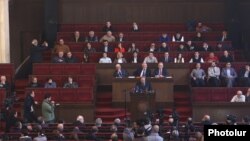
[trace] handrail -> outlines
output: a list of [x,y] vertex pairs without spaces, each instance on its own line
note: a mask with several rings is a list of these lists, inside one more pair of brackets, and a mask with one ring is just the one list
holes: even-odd
[[23,61],[17,68],[15,71],[15,75],[18,73],[25,63],[29,60],[30,56],[27,56]]

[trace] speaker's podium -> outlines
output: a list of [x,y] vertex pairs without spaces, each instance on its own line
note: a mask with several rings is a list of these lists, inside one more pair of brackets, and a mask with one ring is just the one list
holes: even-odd
[[154,91],[150,91],[146,92],[138,93],[134,92],[130,92],[130,102],[129,111],[131,114],[131,119],[134,120],[139,119],[145,117],[145,113],[149,111],[155,111],[155,93]]

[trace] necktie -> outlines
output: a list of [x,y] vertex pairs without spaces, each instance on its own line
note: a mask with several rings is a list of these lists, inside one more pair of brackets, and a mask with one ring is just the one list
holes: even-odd
[[122,74],[120,70],[118,73],[119,78],[120,77],[122,77]]
[[168,62],[168,58],[165,58],[165,62]]
[[162,75],[162,69],[159,70],[159,75]]
[[147,75],[146,74],[146,70],[144,68],[143,70],[143,76]]

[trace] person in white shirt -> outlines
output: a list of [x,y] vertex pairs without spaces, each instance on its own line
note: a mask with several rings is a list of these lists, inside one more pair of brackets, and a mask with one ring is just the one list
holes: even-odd
[[197,50],[194,54],[194,56],[190,59],[189,63],[204,63],[204,60],[200,55],[198,51]]
[[99,63],[112,63],[112,62],[111,58],[107,56],[107,53],[103,53],[103,57],[101,59],[100,57]]
[[242,91],[238,90],[236,96],[235,94],[231,100],[231,102],[245,102],[245,95],[243,95]]
[[174,63],[184,63],[185,62],[184,58],[180,52],[177,56],[177,57],[174,58]]
[[217,87],[220,85],[220,77],[219,79],[220,75],[220,68],[216,66],[216,63],[214,62],[212,62],[210,67],[208,69],[208,82],[210,86]]
[[158,63],[158,61],[156,57],[154,56],[153,52],[150,52],[148,56],[146,58],[145,56],[144,62],[147,63]]

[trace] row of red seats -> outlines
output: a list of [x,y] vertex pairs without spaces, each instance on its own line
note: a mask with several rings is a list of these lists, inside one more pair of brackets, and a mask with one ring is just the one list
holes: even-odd
[[35,100],[41,103],[43,101],[44,97],[45,94],[47,93],[51,94],[53,100],[60,103],[75,103],[88,102],[93,103],[94,101],[94,95],[93,88],[91,87],[85,87],[83,88],[75,88],[71,89],[67,88],[55,88],[51,89],[41,88],[27,88],[26,87],[25,92],[28,93],[33,90],[35,93]]
[[54,75],[86,75],[95,76],[96,72],[96,68],[95,64],[53,64],[47,63],[49,64],[33,64],[33,75],[49,75],[47,74]]
[[[98,63],[100,58],[103,56],[103,53],[99,52],[95,53],[93,53],[89,54],[89,59],[90,63]],[[185,60],[185,62],[189,62],[190,59],[194,56],[194,52],[185,52],[181,53]],[[140,52],[138,55],[138,57],[139,63],[143,61],[145,57],[149,55],[149,53],[145,52]],[[77,58],[80,63],[83,59],[83,53],[81,52],[74,52],[71,54]],[[132,56],[134,54],[130,53],[123,53],[123,57],[127,59],[128,62],[131,62]],[[153,55],[158,59],[159,59],[158,61],[164,57],[164,53],[160,53],[158,52]],[[202,56],[204,60],[208,56],[210,52],[200,52],[201,58]],[[178,52],[170,52],[169,54],[172,59],[176,57],[180,53]],[[113,61],[116,57],[116,53],[108,53],[108,57],[110,57]],[[222,56],[223,54],[223,52],[215,52],[215,54],[218,58]],[[44,57],[48,59],[45,61],[51,61],[49,59],[51,58],[51,54],[47,54],[47,57]],[[234,52],[232,51],[230,53],[234,58]],[[57,72],[54,73],[58,74],[57,73]]]
[[[154,42],[146,41],[144,42],[135,42],[135,47],[139,49],[139,51],[143,52],[144,51],[148,51],[151,44],[151,43],[155,43],[156,48],[158,48],[162,45],[161,44],[160,42]],[[87,43],[82,43],[66,42],[68,43],[64,43],[69,46],[70,50],[73,52],[78,52],[83,51],[83,49],[87,47]],[[230,41],[226,42],[212,41],[208,41],[210,42],[207,42],[210,47],[212,47],[213,50],[216,50],[217,44],[222,43],[222,45],[228,47],[228,48],[232,48],[232,45]],[[169,46],[169,50],[172,51],[177,51],[178,48],[180,44],[186,45],[186,43],[184,42],[168,42],[167,45]],[[97,53],[99,51],[102,51],[103,43],[97,42],[93,42],[92,44],[91,42],[91,47],[96,49]],[[126,50],[126,51],[132,46],[130,45],[134,42],[123,42],[122,45]],[[204,42],[193,42],[193,43],[198,49],[202,47],[203,43]],[[112,42],[108,45],[114,48],[118,46],[118,42]]]
[[7,64],[1,63],[0,64],[0,75],[3,75],[10,76],[11,80],[14,76],[14,64],[10,64],[6,63]]
[[[6,96],[6,90],[4,89],[0,89],[0,99],[2,103],[2,100],[4,100]],[[0,106],[2,105],[1,103]]]
[[[168,23],[162,24],[164,23],[158,24],[152,24],[138,23],[140,31],[146,32],[149,31],[159,31],[157,32],[166,31],[187,31],[187,27],[185,24],[181,23],[171,23],[173,24]],[[88,31],[92,30],[97,31],[102,31],[104,24],[63,24],[59,25],[59,31],[66,32],[75,31],[77,30],[82,31]],[[125,24],[112,24],[112,26],[116,32],[117,31],[122,32],[127,31],[131,31],[132,27],[132,23],[129,23]],[[224,24],[220,23],[206,23],[207,26],[211,28],[215,31],[221,31],[225,29],[225,28]]]
[[[57,87],[63,87],[64,83],[67,82],[68,82],[68,77],[69,75],[57,75],[44,74],[42,75],[30,75],[29,78],[29,82],[31,82],[33,77],[37,77],[38,81],[41,85],[44,85],[47,81],[48,78],[52,78],[54,82],[55,81],[57,85]],[[72,77],[74,82],[77,82],[79,87],[89,87],[94,88],[96,83],[96,80],[94,76],[88,75],[70,75],[71,77]],[[44,73],[42,69],[39,73]],[[73,68],[72,71],[74,71]],[[45,72],[46,74],[46,71]]]
[[[124,34],[124,40],[127,41],[159,41],[159,39],[161,35],[161,33],[144,33],[144,32],[141,34],[130,33],[128,34]],[[212,33],[207,33],[202,35],[205,41],[218,41],[220,39],[221,35],[221,33],[217,32],[210,32]],[[57,35],[57,40],[62,39],[64,39],[64,41],[74,41],[73,34],[74,33],[66,32],[58,32]],[[192,33],[182,33],[183,37],[184,36],[184,41],[193,40],[196,35],[196,33],[194,32]],[[99,39],[106,33],[95,33],[99,38]],[[172,35],[175,33],[172,33],[168,35],[172,41]],[[116,37],[118,37],[118,33],[113,35]],[[86,37],[87,35],[85,34],[82,36]]]
[[242,90],[244,94],[245,94],[248,88],[247,87],[243,87],[225,88],[221,87],[210,89],[212,88],[207,88],[203,87],[201,88],[195,87],[197,88],[192,88],[192,96],[193,102],[199,103],[200,102],[230,102],[233,96],[236,95],[236,94],[238,90]]

